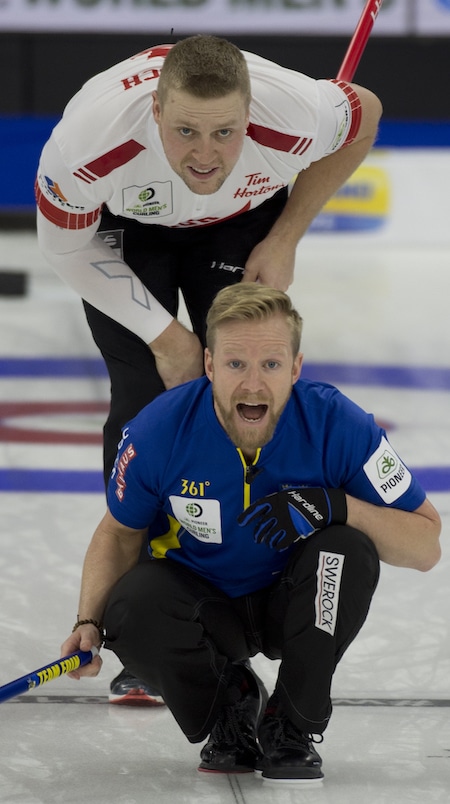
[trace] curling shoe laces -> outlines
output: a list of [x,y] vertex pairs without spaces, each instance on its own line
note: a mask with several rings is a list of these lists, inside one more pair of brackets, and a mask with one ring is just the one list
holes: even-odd
[[257,735],[258,724],[268,699],[268,695],[263,683],[253,671],[248,663],[236,665],[227,693],[227,699],[212,730],[208,741],[201,750],[200,756],[201,760],[198,770],[202,772],[229,773],[244,773],[253,772],[257,762],[261,757],[261,751],[258,744]]
[[258,761],[255,768],[256,772],[262,773],[262,780],[281,783],[320,782],[324,775],[321,768],[322,761],[313,744],[323,742],[322,734],[316,737],[297,728],[281,710],[279,706],[271,708],[269,700],[269,707],[262,720],[259,730],[259,741],[264,754],[263,758]]

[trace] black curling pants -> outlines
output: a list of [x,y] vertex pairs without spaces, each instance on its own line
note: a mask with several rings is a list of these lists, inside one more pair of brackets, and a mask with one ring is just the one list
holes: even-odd
[[[177,316],[180,290],[183,296],[193,329],[204,346],[206,316],[213,299],[220,289],[241,280],[246,261],[255,245],[263,240],[284,208],[288,189],[284,189],[255,209],[216,224],[176,229],[154,224],[145,224],[122,217],[112,215],[106,207],[103,212],[99,233],[112,248],[116,250],[142,282],[173,316]],[[104,427],[104,476],[106,485],[110,476],[123,426],[147,404],[165,390],[150,349],[139,337],[89,304],[84,302],[85,313],[95,341],[106,363],[111,383],[111,399],[109,415]]]
[[155,560],[137,565],[120,580],[113,590],[105,612],[106,647],[112,650],[133,674],[159,689],[182,730],[191,742],[201,741],[209,734],[222,704],[233,662],[248,658],[260,652],[273,659],[281,659],[276,689],[286,714],[301,730],[321,734],[327,726],[331,713],[330,689],[335,667],[365,621],[379,577],[379,559],[373,543],[362,533],[348,526],[330,526],[298,544],[281,577],[271,587],[237,598],[230,598],[202,577],[170,559]]

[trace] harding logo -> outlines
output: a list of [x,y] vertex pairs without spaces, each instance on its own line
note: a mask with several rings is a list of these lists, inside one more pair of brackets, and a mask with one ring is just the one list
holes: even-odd
[[345,558],[343,554],[332,553],[320,551],[317,572],[317,591],[315,601],[315,626],[319,629],[331,635],[334,635],[337,621],[340,587],[343,568]]
[[233,273],[239,272],[244,273],[244,268],[240,266],[236,266],[222,262],[218,262],[214,260],[211,264],[211,269],[221,270]]

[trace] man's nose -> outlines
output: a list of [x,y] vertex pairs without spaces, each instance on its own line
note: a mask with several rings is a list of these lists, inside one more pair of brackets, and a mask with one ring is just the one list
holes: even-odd
[[243,380],[243,385],[244,389],[250,391],[255,392],[261,390],[264,384],[261,369],[258,367],[248,367]]
[[195,152],[197,158],[206,164],[210,161],[213,155],[214,151],[214,144],[209,136],[205,136],[198,139],[196,143]]

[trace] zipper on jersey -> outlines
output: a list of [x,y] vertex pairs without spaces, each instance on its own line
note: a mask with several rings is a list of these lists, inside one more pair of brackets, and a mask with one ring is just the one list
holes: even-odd
[[248,465],[241,450],[238,448],[236,448],[244,468],[244,488],[243,492],[244,504],[244,511],[251,503],[251,490],[250,486],[252,478],[252,470],[257,463],[260,457],[261,452],[261,448],[257,448],[255,458],[251,465]]

